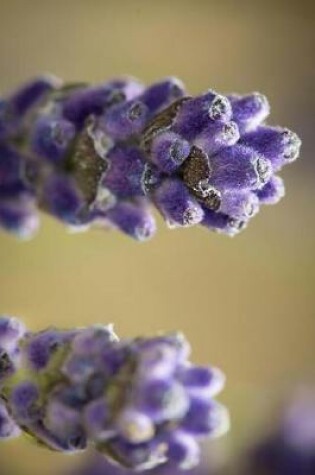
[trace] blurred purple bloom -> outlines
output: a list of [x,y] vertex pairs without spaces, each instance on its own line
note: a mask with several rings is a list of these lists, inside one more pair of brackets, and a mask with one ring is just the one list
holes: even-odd
[[[104,457],[94,454],[84,460],[80,465],[76,466],[74,470],[64,475],[131,475],[135,473],[133,470],[125,469],[111,463],[107,461]],[[166,464],[146,471],[145,473],[149,475],[179,475],[184,473],[188,475],[210,475],[215,472],[206,466],[199,466],[193,469],[183,472],[182,470],[174,468],[174,466]]]
[[65,331],[50,329],[37,333],[25,333],[24,327],[16,319],[2,318],[0,322],[0,346],[2,353],[0,372],[0,400],[3,407],[0,428],[3,437],[9,437],[16,429],[14,424],[41,444],[53,450],[68,452],[81,451],[91,444],[108,459],[125,468],[136,470],[150,469],[167,463],[171,470],[194,468],[199,462],[199,437],[217,437],[228,429],[228,416],[225,408],[213,399],[224,387],[224,376],[218,369],[195,366],[189,361],[190,349],[188,343],[180,333],[150,338],[139,338],[120,341],[109,326],[96,325],[91,327]]
[[233,235],[238,233],[258,211],[261,204],[275,204],[284,194],[284,185],[276,173],[284,166],[298,158],[301,142],[296,134],[285,128],[266,126],[265,121],[271,111],[266,97],[258,93],[224,96],[211,90],[194,97],[187,95],[183,84],[175,78],[167,78],[147,87],[132,78],[117,79],[97,86],[81,84],[63,84],[54,78],[39,77],[0,102],[0,226],[22,237],[30,237],[38,228],[38,208],[49,213],[73,229],[88,229],[94,226],[113,227],[138,240],[150,238],[156,231],[151,206],[156,207],[170,227],[183,227],[199,224],[211,230]]
[[252,450],[248,457],[247,467],[249,475],[253,473],[260,475],[313,475],[315,472],[315,396],[314,389],[308,388],[303,388],[295,394],[289,404],[285,405],[279,421],[273,431],[258,443]]

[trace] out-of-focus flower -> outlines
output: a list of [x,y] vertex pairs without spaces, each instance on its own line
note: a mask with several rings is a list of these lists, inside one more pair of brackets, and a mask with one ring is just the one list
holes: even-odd
[[303,388],[295,394],[291,401],[284,407],[281,416],[277,425],[273,431],[256,445],[249,454],[247,465],[248,475],[254,474],[261,475],[315,475],[315,389]]
[[39,77],[0,102],[0,226],[22,237],[30,237],[38,228],[38,209],[44,210],[72,228],[88,229],[92,226],[114,227],[138,240],[147,240],[156,230],[151,205],[158,209],[170,227],[185,227],[200,224],[209,229],[231,235],[238,233],[258,211],[261,204],[274,204],[284,195],[283,182],[277,174],[280,169],[297,158],[301,142],[296,134],[284,128],[267,126],[264,122],[269,114],[269,105],[266,97],[256,92],[245,96],[224,96],[211,90],[195,97],[189,96],[181,82],[174,78],[168,78],[147,87],[132,78],[115,80],[96,86],[81,84],[66,85],[52,77]]
[[[85,459],[81,464],[76,466],[74,470],[62,475],[131,475],[135,473],[134,471],[116,466],[109,462],[103,457],[94,455]],[[148,475],[179,475],[183,473],[183,471],[175,468],[166,464],[166,465],[155,467],[157,468],[150,469],[145,472]],[[191,470],[185,471],[184,474],[191,475],[214,475],[216,472],[208,467],[200,465]]]
[[111,327],[98,325],[87,328],[63,331],[52,328],[38,333],[28,333],[16,319],[2,318],[0,322],[0,345],[1,351],[0,382],[1,417],[0,431],[2,438],[13,436],[19,429],[50,449],[65,452],[83,451],[89,444],[120,466],[136,470],[149,469],[166,463],[174,469],[190,469],[199,463],[199,438],[219,436],[228,429],[228,417],[226,409],[213,399],[224,387],[224,376],[219,369],[193,365],[189,360],[190,350],[189,344],[181,333],[154,337],[119,340]]

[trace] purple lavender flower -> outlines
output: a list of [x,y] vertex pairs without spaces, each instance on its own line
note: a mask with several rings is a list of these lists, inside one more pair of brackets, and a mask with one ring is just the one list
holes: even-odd
[[260,475],[313,475],[315,472],[315,396],[314,389],[305,388],[300,391],[292,398],[291,402],[284,407],[283,412],[277,425],[271,434],[267,436],[256,445],[250,454],[247,466],[249,475],[253,473]]
[[267,98],[258,93],[241,96],[222,96],[211,89],[196,97],[188,96],[182,83],[174,78],[167,78],[148,87],[131,78],[118,79],[96,86],[81,84],[66,84],[49,77],[39,77],[0,102],[0,226],[22,237],[31,237],[39,227],[38,209],[42,209],[72,228],[89,229],[95,225],[106,228],[113,227],[138,240],[146,240],[154,234],[155,227],[151,204],[158,209],[170,227],[184,227],[200,224],[209,229],[231,235],[238,233],[258,211],[261,204],[275,204],[284,194],[283,182],[277,174],[282,167],[298,158],[301,142],[296,134],[284,128],[267,126],[265,122],[270,110]]
[[174,469],[190,469],[199,462],[199,438],[219,436],[227,429],[228,419],[226,409],[213,399],[224,385],[224,377],[218,369],[196,366],[189,362],[190,349],[188,343],[180,333],[150,338],[139,338],[128,340],[119,340],[110,326],[97,325],[92,327],[65,331],[51,329],[38,333],[27,333],[16,320],[4,319],[0,321],[0,343],[5,352],[0,372],[2,383],[0,387],[2,432],[6,436],[10,436],[12,425],[16,426],[43,445],[53,450],[68,452],[81,451],[91,444],[109,459],[122,467],[135,470],[149,469],[166,463]]

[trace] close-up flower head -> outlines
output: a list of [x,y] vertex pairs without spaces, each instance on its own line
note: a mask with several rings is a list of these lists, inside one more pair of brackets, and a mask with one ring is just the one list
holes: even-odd
[[264,95],[257,92],[244,95],[222,95],[211,89],[196,96],[190,96],[180,80],[170,77],[147,86],[131,78],[116,79],[99,85],[69,84],[50,76],[43,76],[30,81],[1,101],[0,124],[0,223],[3,228],[25,238],[33,235],[39,224],[38,208],[49,213],[72,229],[88,229],[92,226],[116,228],[140,241],[150,238],[156,231],[155,219],[152,213],[152,205],[157,208],[169,227],[185,227],[199,224],[208,229],[233,236],[239,232],[259,210],[260,205],[277,203],[284,196],[284,185],[278,171],[298,157],[301,143],[298,135],[286,128],[270,126],[265,122],[270,112],[269,102]]
[[0,0],[0,320],[0,475],[315,475],[315,401],[314,396],[315,300],[314,143],[313,132],[314,90],[315,4],[309,1],[191,0],[128,1]]
[[136,470],[143,470],[167,463],[176,468],[190,469],[199,463],[199,438],[216,437],[227,431],[229,423],[228,413],[225,408],[213,399],[223,388],[225,379],[221,371],[215,368],[196,366],[189,361],[190,347],[184,335],[176,334],[128,340],[119,340],[111,326],[96,325],[91,327],[64,331],[52,328],[38,333],[28,332],[20,321],[14,318],[2,317],[0,321],[0,412],[0,435],[3,439],[12,437],[22,431],[51,450],[65,452],[83,451],[90,444],[110,459],[124,467]]

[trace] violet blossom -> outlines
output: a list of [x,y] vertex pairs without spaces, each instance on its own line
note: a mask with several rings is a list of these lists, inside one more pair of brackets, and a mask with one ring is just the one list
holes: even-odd
[[228,417],[226,409],[213,398],[223,389],[225,378],[219,369],[194,365],[189,361],[190,347],[183,335],[175,334],[119,340],[111,326],[98,325],[70,330],[48,329],[38,333],[28,332],[18,320],[4,317],[0,321],[0,437],[4,439],[18,435],[20,431],[52,450],[70,453],[81,451],[91,446],[119,466],[134,470],[150,469],[166,463],[174,469],[190,469],[199,463],[199,439],[221,436],[228,428]]
[[278,173],[282,167],[298,158],[301,142],[297,135],[289,129],[265,125],[270,109],[266,96],[258,93],[225,96],[211,90],[194,97],[188,95],[183,84],[175,78],[167,78],[147,87],[132,78],[117,79],[97,86],[82,84],[65,84],[53,77],[44,76],[35,79],[0,101],[0,226],[22,237],[31,237],[39,227],[38,209],[47,212],[72,229],[86,230],[92,227],[115,228],[140,241],[150,238],[157,231],[151,205],[158,210],[170,227],[185,227],[199,224],[211,230],[231,235],[237,234],[259,210],[261,204],[275,204],[284,194],[284,184]]

